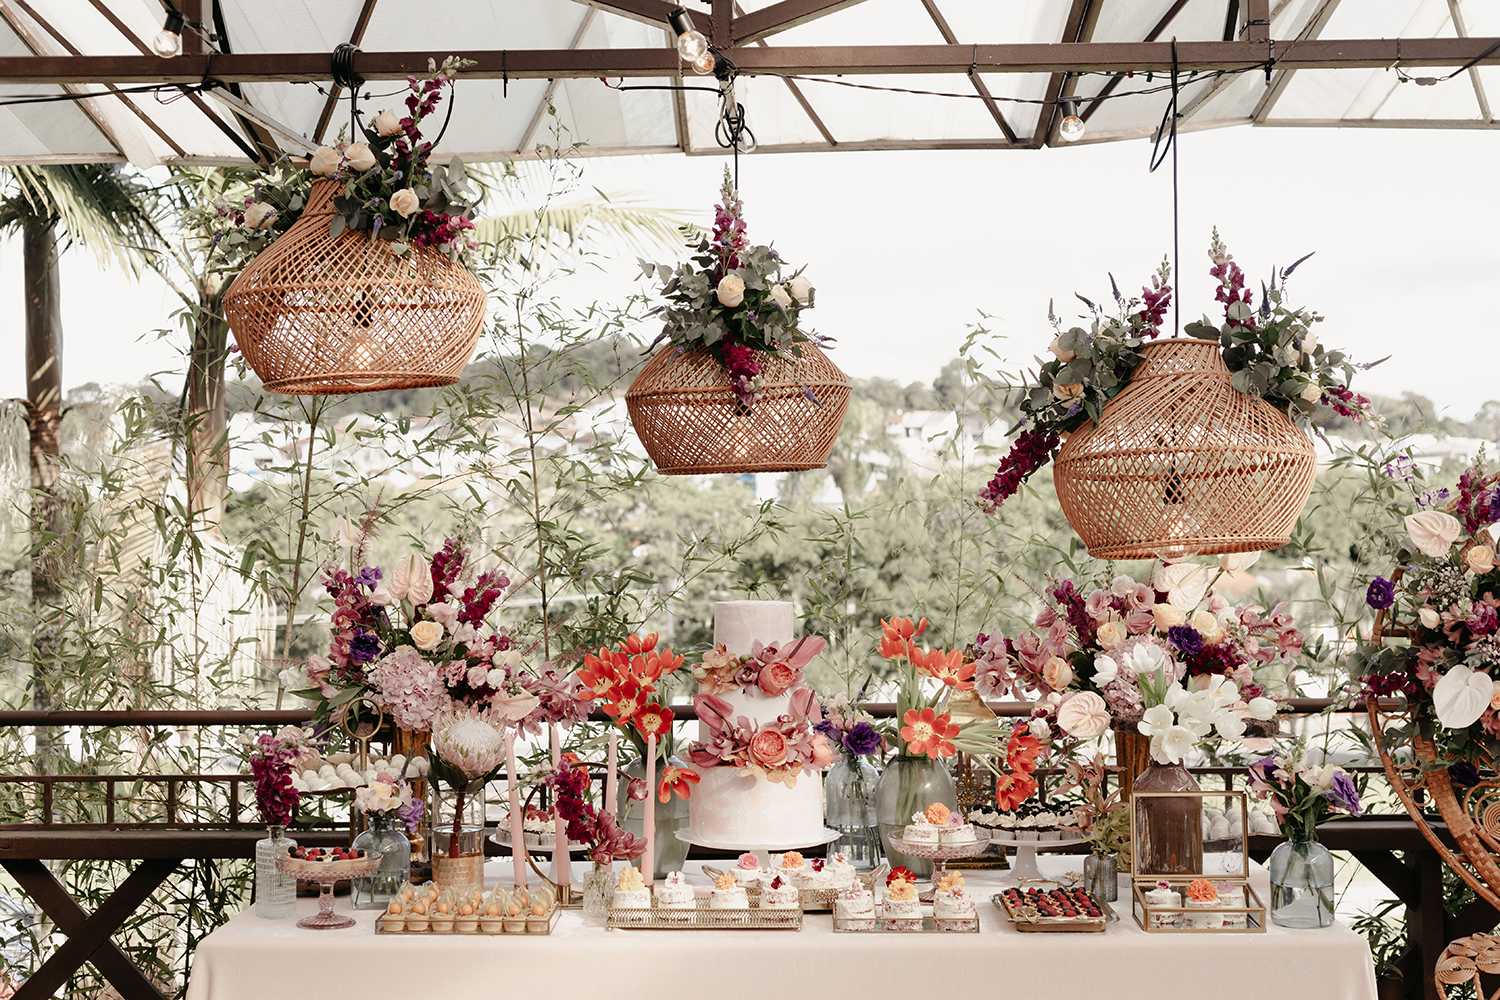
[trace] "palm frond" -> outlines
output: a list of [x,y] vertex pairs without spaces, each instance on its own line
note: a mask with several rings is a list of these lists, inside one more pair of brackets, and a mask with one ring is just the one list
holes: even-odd
[[0,212],[0,226],[15,226],[23,216],[39,217],[60,223],[71,239],[89,248],[102,263],[116,262],[136,275],[153,248],[163,242],[152,216],[154,197],[151,191],[117,165],[74,165],[13,165],[5,168],[15,186]]
[[672,210],[607,197],[607,199],[585,198],[558,205],[486,217],[476,222],[476,234],[482,241],[503,247],[518,242],[538,242],[552,249],[572,249],[596,237],[636,253],[682,246],[688,234],[698,230]]

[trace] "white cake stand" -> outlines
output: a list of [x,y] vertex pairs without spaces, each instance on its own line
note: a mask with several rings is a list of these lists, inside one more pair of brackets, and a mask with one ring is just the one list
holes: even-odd
[[957,844],[943,844],[911,842],[892,834],[888,835],[889,847],[899,852],[914,857],[932,860],[934,864],[931,876],[932,889],[919,895],[920,902],[931,902],[936,887],[946,873],[946,860],[975,857],[983,853],[992,839],[987,831],[976,829],[976,838],[973,842]]
[[841,837],[841,832],[830,828],[824,828],[819,838],[809,842],[805,839],[764,844],[716,841],[692,837],[689,830],[680,829],[674,832],[679,839],[693,845],[714,850],[737,851],[751,851],[762,855],[766,865],[770,866],[770,854],[825,845]]
[[1037,849],[1041,847],[1056,848],[1076,845],[1083,842],[1082,838],[1074,836],[1066,836],[1062,839],[1041,841],[1033,840],[1023,841],[994,833],[990,839],[991,843],[1002,844],[1015,849],[1010,869],[1002,881],[1019,883],[1022,879],[1039,879],[1043,877],[1036,864]]
[[[512,846],[511,838],[508,830],[502,830],[490,834],[488,839],[497,845],[508,848]],[[544,844],[537,846],[525,844],[527,851],[543,854],[551,854],[555,848],[552,844]],[[586,853],[591,850],[591,846],[585,843],[569,841],[569,853]]]

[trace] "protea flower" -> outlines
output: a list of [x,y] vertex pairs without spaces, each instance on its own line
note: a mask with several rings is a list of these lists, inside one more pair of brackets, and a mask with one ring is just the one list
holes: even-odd
[[470,709],[451,712],[440,717],[433,727],[432,748],[434,756],[434,773],[448,783],[455,791],[454,825],[450,840],[448,857],[457,857],[465,796],[469,789],[480,787],[505,764],[504,739],[501,722],[489,714]]

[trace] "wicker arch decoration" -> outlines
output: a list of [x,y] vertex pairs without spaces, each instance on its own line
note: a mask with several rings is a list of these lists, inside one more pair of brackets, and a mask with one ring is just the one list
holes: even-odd
[[335,237],[328,235],[339,185],[326,179],[315,182],[306,208],[292,227],[245,267],[225,294],[225,312],[241,352],[268,390],[293,394],[340,394],[379,390],[444,386],[456,382],[471,359],[482,326],[486,296],[484,288],[468,270],[434,248],[412,248],[397,256],[390,241],[372,239],[368,232],[348,230]]
[[[659,472],[666,475],[796,471],[824,468],[847,410],[852,387],[844,373],[815,346],[803,343],[801,359],[760,353],[765,384],[751,411],[742,405],[732,391],[722,363],[706,348],[696,347],[679,354],[673,345],[660,350],[634,379],[625,396],[633,426]],[[806,397],[809,392],[817,399],[816,405]]]
[[1086,424],[1066,440],[1055,463],[1055,488],[1066,517],[1095,559],[1125,559],[1243,552],[1284,546],[1310,493],[1316,470],[1316,454],[1309,439],[1285,414],[1263,400],[1234,390],[1216,340],[1168,339],[1146,344],[1142,359],[1123,391],[1107,405],[1099,422]]
[[[1448,987],[1471,984],[1476,997],[1483,998],[1479,974],[1500,974],[1500,938],[1481,933],[1453,941],[1445,949],[1436,966],[1434,977],[1441,997],[1448,997]],[[1500,988],[1490,995],[1489,1000],[1500,1000]]]

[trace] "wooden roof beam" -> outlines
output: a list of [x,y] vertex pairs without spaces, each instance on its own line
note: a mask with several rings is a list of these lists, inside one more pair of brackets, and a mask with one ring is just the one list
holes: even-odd
[[744,45],[793,28],[855,5],[864,0],[780,0],[782,1],[734,19],[732,29],[734,45]]

